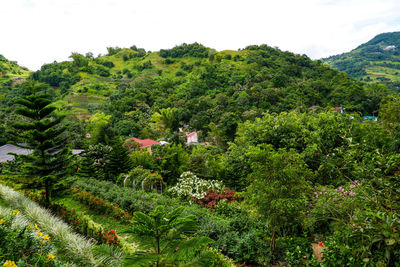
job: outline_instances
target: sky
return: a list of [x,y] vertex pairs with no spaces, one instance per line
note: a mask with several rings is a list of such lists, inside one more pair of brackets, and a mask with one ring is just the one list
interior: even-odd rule
[[400,31],[400,0],[174,0],[16,0],[0,0],[0,54],[32,70],[40,69],[43,64],[67,60],[72,52],[82,53],[91,52],[95,55],[107,53],[106,47],[129,47],[133,45],[152,51],[171,48],[177,44],[197,42],[217,50],[235,50],[254,44],[266,44],[283,50],[306,55],[315,59],[350,51],[380,33],[387,32]]

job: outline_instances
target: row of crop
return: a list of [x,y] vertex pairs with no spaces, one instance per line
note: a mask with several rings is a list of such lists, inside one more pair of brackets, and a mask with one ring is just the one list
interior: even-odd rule
[[89,192],[85,191],[81,191],[75,187],[73,190],[74,194],[80,202],[86,205],[91,209],[103,215],[107,215],[112,217],[123,222],[130,222],[133,216],[129,212],[124,210],[119,207],[119,205],[109,201],[107,201],[100,197],[94,195]]
[[74,182],[73,188],[88,192],[105,200],[117,204],[121,208],[131,213],[138,211],[148,213],[153,210],[155,206],[162,205],[168,209],[172,209],[187,204],[186,202],[179,199],[174,199],[162,194],[146,192],[126,187],[122,187],[107,181],[102,181],[91,178],[87,179],[80,179]]
[[[234,200],[234,192],[230,190],[226,190],[220,193],[208,192],[203,200],[198,203],[192,203],[164,194],[151,193],[119,186],[106,181],[102,181],[94,179],[77,180],[73,186],[78,189],[87,191],[108,201],[117,203],[119,206],[132,212],[137,211],[148,213],[157,205],[163,205],[167,210],[171,210],[181,206],[185,207],[184,215],[194,215],[197,217],[199,226],[197,234],[203,236],[207,236],[215,240],[211,247],[218,249],[224,255],[233,259],[238,263],[244,263],[254,265],[261,265],[269,261],[268,257],[272,257],[270,254],[269,245],[264,235],[265,223],[248,215],[241,207],[239,202],[229,203]],[[225,202],[221,202],[222,199],[228,200]],[[206,206],[208,209],[200,206]]]
[[93,255],[92,250],[94,246],[93,242],[73,232],[73,230],[65,223],[61,219],[54,216],[47,210],[42,208],[37,204],[21,194],[6,186],[0,184],[0,198],[11,208],[20,210],[28,220],[38,225],[38,227],[53,237],[57,244],[57,251],[56,253],[59,258],[65,261],[82,265],[95,265],[98,263]]
[[[120,239],[114,229],[109,230],[105,230],[101,225],[96,223],[89,217],[81,214],[77,212],[73,209],[69,209],[68,207],[61,203],[52,203],[50,204],[46,204],[46,207],[50,209],[54,213],[56,217],[60,217],[73,228],[76,232],[96,241],[99,244],[105,244],[109,245],[120,246]],[[24,194],[31,199],[39,203],[43,203],[43,197],[38,193],[30,191],[24,190]]]

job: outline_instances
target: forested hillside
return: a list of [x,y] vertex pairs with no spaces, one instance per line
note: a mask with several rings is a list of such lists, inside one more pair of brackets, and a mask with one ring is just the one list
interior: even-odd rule
[[[163,109],[174,109],[174,127],[189,125],[191,129],[199,131],[204,138],[213,136],[225,142],[232,141],[238,123],[261,116],[264,111],[279,112],[293,109],[306,110],[312,106],[330,107],[341,106],[350,112],[359,112],[365,115],[377,114],[379,100],[388,92],[376,87],[365,87],[349,77],[303,55],[296,55],[266,46],[250,46],[238,51],[223,51],[219,52],[195,43],[157,52],[149,52],[134,46],[128,49],[108,48],[108,55],[94,58],[90,52],[85,55],[73,53],[70,61],[45,65],[31,75],[31,79],[51,85],[60,106],[67,105],[69,114],[75,115],[80,119],[89,117],[98,111],[111,116],[110,123],[112,129],[117,135],[144,138],[158,138],[163,136],[151,126],[151,117]],[[14,87],[13,91],[2,102],[3,107],[9,107],[13,97],[23,94],[23,87]],[[3,91],[8,87],[3,85]]]
[[377,82],[385,84],[391,89],[397,92],[400,92],[400,32],[394,32],[390,33],[384,33],[378,35],[366,43],[359,46],[350,52],[330,57],[322,60],[335,69],[346,72],[350,76],[366,82]]
[[[108,48],[108,54],[95,57],[90,52],[84,55],[73,53],[70,61],[48,64],[21,80],[8,80],[1,83],[0,120],[0,256],[0,265],[10,266],[158,266],[395,266],[400,260],[400,192],[399,188],[400,162],[400,97],[382,84],[365,84],[306,56],[281,51],[266,45],[250,46],[238,51],[216,51],[194,42],[155,52],[139,48]],[[10,149],[22,152],[10,161],[3,160]],[[379,115],[379,120],[370,120],[362,115]]]

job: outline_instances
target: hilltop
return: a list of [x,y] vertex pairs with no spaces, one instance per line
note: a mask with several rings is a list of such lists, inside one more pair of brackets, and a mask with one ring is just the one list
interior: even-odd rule
[[[237,51],[228,50],[220,51],[195,43],[179,45],[173,48],[152,52],[133,46],[129,48],[108,47],[108,54],[94,57],[92,53],[81,54],[72,53],[70,61],[59,62],[43,65],[41,69],[31,74],[29,80],[38,81],[49,86],[47,93],[52,93],[56,98],[55,105],[61,108],[67,106],[66,113],[71,118],[87,119],[96,113],[104,113],[103,119],[108,118],[110,128],[116,135],[143,138],[162,138],[162,132],[156,130],[154,122],[161,111],[167,110],[174,114],[165,114],[173,125],[186,126],[198,131],[201,138],[219,139],[224,144],[233,140],[238,123],[262,117],[265,112],[279,113],[292,110],[307,111],[312,107],[342,107],[349,112],[358,112],[364,115],[376,115],[380,101],[388,93],[378,88],[370,88],[319,61],[314,61],[306,56],[284,51],[265,45],[252,45]],[[4,122],[12,111],[14,99],[27,93],[23,86],[3,85],[2,91],[8,92],[0,103],[5,111],[3,117]],[[83,125],[77,127],[83,130]]]
[[332,67],[340,71],[344,71],[350,76],[363,81],[370,82],[380,82],[386,84],[391,90],[400,91],[400,32],[392,32],[390,33],[383,33],[378,35],[366,43],[361,45],[349,52],[323,59],[323,61],[327,63]]
[[[328,106],[346,105],[349,110],[369,112],[368,108],[362,103],[365,99],[362,85],[322,64],[311,60],[307,56],[284,52],[266,45],[258,46],[250,46],[238,51],[216,51],[196,43],[178,46],[171,49],[152,52],[133,46],[129,48],[108,48],[108,55],[95,58],[89,53],[85,55],[73,54],[70,61],[45,65],[32,75],[33,79],[50,84],[62,94],[67,95],[64,99],[78,115],[85,115],[108,99],[115,102],[119,98],[124,98],[130,89],[136,93],[130,96],[130,102],[144,101],[148,105],[156,109],[173,106],[180,107],[190,104],[195,100],[207,99],[207,105],[201,108],[192,108],[191,112],[203,109],[220,101],[226,102],[224,108],[243,112],[253,110],[258,114],[268,110],[278,112],[299,107],[307,108],[313,105]],[[131,106],[125,112],[133,111]]]
[[16,61],[11,61],[6,58],[2,55],[0,53],[0,84],[10,80],[10,79],[21,78],[26,78],[29,76],[30,72],[27,68],[19,66]]

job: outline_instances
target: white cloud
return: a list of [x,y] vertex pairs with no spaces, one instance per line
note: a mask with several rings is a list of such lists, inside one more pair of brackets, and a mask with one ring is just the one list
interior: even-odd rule
[[66,60],[72,51],[83,53],[91,51],[95,54],[105,53],[107,46],[129,47],[133,44],[154,51],[183,43],[199,42],[218,50],[243,48],[248,45],[264,43],[297,53],[305,53],[314,59],[348,51],[369,40],[379,33],[400,30],[400,1],[396,0],[282,0],[278,1],[262,0],[204,0],[200,1],[188,0],[150,0],[144,1],[126,0],[2,0],[0,12],[1,33],[0,53],[12,60],[17,60],[20,64],[36,70],[44,63]]

